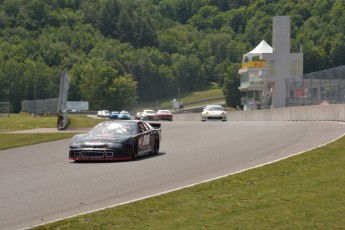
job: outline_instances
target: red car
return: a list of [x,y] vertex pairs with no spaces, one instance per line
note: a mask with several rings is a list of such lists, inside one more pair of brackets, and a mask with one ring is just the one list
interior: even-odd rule
[[158,110],[154,117],[155,120],[166,120],[173,121],[173,115],[170,110]]

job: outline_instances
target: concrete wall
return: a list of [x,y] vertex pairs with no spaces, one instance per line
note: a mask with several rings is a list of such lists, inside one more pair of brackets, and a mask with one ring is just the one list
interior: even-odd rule
[[228,119],[234,121],[289,121],[345,121],[345,104],[334,104],[332,105],[327,105],[321,106],[321,105],[292,107],[272,109],[270,110],[245,111],[233,112],[228,113]]
[[[242,111],[238,111],[228,112],[228,121],[345,121],[345,104],[333,104],[329,105],[322,105],[306,106],[292,107],[280,108],[264,110]],[[174,121],[200,121],[201,117],[200,113],[185,113],[183,114],[174,114]]]

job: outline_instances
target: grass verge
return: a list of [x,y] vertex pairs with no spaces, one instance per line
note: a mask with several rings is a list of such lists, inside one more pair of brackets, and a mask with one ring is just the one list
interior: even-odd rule
[[[184,103],[184,104],[189,103],[193,103],[193,106],[199,104],[198,101],[203,100],[211,100],[214,98],[219,98],[224,97],[222,90],[223,89],[217,88],[215,89],[213,88],[203,91],[198,91],[185,93],[181,93],[181,96],[180,101]],[[139,102],[135,109],[137,111],[141,111],[144,109],[150,109],[148,108],[156,109],[157,107],[162,108],[168,108],[172,109],[172,100],[174,99],[178,100],[178,96],[177,94],[175,98],[159,99],[155,101],[149,102]],[[204,103],[200,103],[202,104],[206,104]]]
[[77,128],[92,127],[105,120],[101,119],[96,119],[90,118],[84,115],[72,114],[67,115],[69,116],[70,123],[69,128]]
[[0,130],[9,131],[19,130],[23,130],[37,128],[56,128],[57,126],[57,117],[55,116],[37,116],[35,117],[28,114],[20,113],[22,114],[11,114],[8,118],[6,117],[0,118]]
[[144,200],[80,216],[37,227],[34,229],[156,229],[170,230],[181,229],[290,229],[344,229],[345,223],[344,215],[345,211],[345,136],[330,144],[291,158],[265,166],[203,184]]
[[[1,118],[0,127],[0,131],[7,131],[24,130],[38,128],[57,128],[57,116],[40,116],[34,117],[28,114],[24,114],[11,114],[9,118]],[[90,118],[84,115],[69,114],[70,124],[70,128],[92,127],[103,120]]]
[[[70,138],[77,133],[67,133],[59,132],[46,134],[48,133],[0,133],[0,150],[2,150],[35,144],[52,141]],[[27,114],[11,114],[9,118],[1,118],[0,130],[5,131],[23,130],[37,128],[56,128],[56,123],[57,119],[56,116],[52,116],[42,117],[41,116],[33,117]],[[84,115],[76,115],[72,114],[74,115],[69,115],[70,121],[70,127],[75,128],[92,127],[97,124],[103,120],[89,118]]]
[[23,134],[13,133],[0,133],[0,150],[2,150],[19,147],[31,145],[41,143],[53,141],[58,140],[71,138],[76,133],[49,133],[49,135],[46,134],[48,133],[27,133]]

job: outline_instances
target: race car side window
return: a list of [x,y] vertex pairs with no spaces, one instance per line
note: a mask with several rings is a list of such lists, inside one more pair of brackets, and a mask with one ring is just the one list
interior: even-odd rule
[[146,130],[151,130],[151,128],[146,124],[148,123],[143,123],[144,126]]
[[146,129],[143,123],[141,122],[138,123],[138,128],[139,132],[145,132],[146,130]]

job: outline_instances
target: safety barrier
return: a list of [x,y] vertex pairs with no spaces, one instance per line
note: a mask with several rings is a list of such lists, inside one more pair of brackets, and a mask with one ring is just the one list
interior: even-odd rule
[[246,111],[232,112],[228,113],[228,120],[235,121],[345,121],[345,104],[332,104],[328,105],[324,105],[304,106],[292,107],[263,110]]
[[68,126],[69,125],[68,110],[64,110],[64,111],[58,113],[57,125],[57,129],[60,130],[65,130]]
[[[342,122],[345,121],[345,104],[332,104],[328,105],[323,105],[305,106],[291,107],[271,109],[262,110],[240,111],[228,111],[227,117],[228,121],[338,121]],[[190,121],[201,120],[201,116],[199,112],[195,113],[174,114],[174,121]]]

